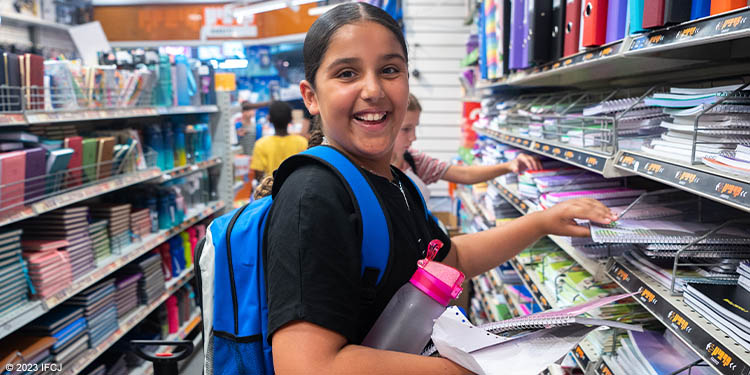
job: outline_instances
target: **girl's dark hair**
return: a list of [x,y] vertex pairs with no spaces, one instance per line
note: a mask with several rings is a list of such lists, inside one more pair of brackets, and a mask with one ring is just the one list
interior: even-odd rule
[[287,127],[292,119],[292,107],[288,103],[280,101],[272,101],[269,110],[269,120],[273,125],[277,133],[286,133]]
[[365,3],[358,2],[339,5],[323,14],[315,21],[306,34],[303,49],[303,58],[305,70],[305,79],[315,88],[315,76],[330,43],[330,39],[339,28],[345,25],[361,21],[371,21],[379,24],[391,31],[401,46],[404,54],[404,58],[408,61],[407,46],[400,26],[387,12],[375,6]]

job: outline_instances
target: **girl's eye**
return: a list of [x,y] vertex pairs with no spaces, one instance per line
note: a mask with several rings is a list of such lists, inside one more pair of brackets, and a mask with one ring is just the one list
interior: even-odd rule
[[339,74],[335,77],[340,78],[350,78],[354,77],[354,72],[350,70],[345,70],[338,73]]
[[395,74],[399,73],[399,69],[395,67],[391,66],[383,69],[383,73],[386,74]]

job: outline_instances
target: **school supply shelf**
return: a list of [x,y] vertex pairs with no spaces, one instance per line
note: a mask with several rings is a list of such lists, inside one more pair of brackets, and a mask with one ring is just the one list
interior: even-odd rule
[[81,278],[65,289],[43,300],[34,300],[13,309],[0,316],[0,340],[48,311],[115,272],[139,257],[157,247],[175,235],[184,231],[200,221],[222,210],[226,204],[222,201],[209,203],[205,208],[192,210],[183,223],[170,229],[160,231],[147,236],[140,242],[125,248],[120,255],[113,255],[109,258],[99,262],[97,268]]
[[682,296],[674,296],[665,288],[649,276],[631,267],[617,258],[612,258],[607,265],[607,270],[609,277],[625,290],[631,292],[639,292],[636,300],[657,318],[668,329],[674,333],[697,354],[721,374],[741,374],[750,370],[750,353],[743,348],[734,340],[728,337],[712,323],[685,303]]
[[746,69],[742,64],[732,60],[733,52],[745,48],[750,31],[747,20],[750,15],[750,8],[743,8],[735,11],[694,20],[640,34],[628,35],[623,39],[592,48],[533,67],[519,70],[494,83],[485,81],[478,85],[478,89],[499,90],[539,86],[550,86],[563,87],[568,86],[589,87],[634,86],[673,80],[691,76],[697,79],[708,79],[719,74],[744,73]]
[[168,299],[167,298],[192,279],[194,275],[193,267],[186,269],[181,275],[166,282],[166,287],[167,291],[156,300],[150,304],[141,306],[137,309],[129,314],[118,320],[119,326],[116,332],[94,348],[92,348],[81,354],[71,367],[64,369],[63,374],[68,375],[77,374],[82,371],[97,358],[112,346],[116,342],[147,317],[153,311]]

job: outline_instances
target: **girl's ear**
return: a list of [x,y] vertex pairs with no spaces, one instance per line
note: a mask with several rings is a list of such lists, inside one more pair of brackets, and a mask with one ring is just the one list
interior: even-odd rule
[[315,92],[311,84],[305,80],[300,81],[300,90],[304,103],[311,115],[315,116],[320,113],[318,103]]

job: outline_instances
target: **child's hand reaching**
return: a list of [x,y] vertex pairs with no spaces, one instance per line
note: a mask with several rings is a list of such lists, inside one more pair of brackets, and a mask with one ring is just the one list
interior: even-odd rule
[[581,199],[574,199],[557,204],[550,208],[540,213],[539,218],[541,227],[545,234],[550,234],[563,236],[582,237],[590,236],[590,232],[587,227],[578,225],[574,219],[582,219],[601,224],[608,224],[618,219],[617,215],[599,201],[592,199],[585,198]]

